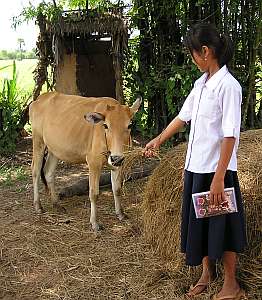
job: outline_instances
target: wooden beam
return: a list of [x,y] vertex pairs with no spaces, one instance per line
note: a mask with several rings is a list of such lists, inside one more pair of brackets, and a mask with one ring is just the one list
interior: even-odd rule
[[[66,187],[63,188],[59,193],[59,199],[69,198],[69,197],[85,195],[88,194],[89,190],[89,182],[88,178],[84,179],[81,179],[76,183],[70,186]],[[157,165],[157,162],[148,165],[144,165],[144,166],[139,168],[135,168],[130,175],[125,181],[128,181],[137,179],[149,176],[153,171]],[[111,186],[111,176],[109,172],[107,173],[102,173],[100,178],[99,185],[101,189],[106,188],[110,188]]]

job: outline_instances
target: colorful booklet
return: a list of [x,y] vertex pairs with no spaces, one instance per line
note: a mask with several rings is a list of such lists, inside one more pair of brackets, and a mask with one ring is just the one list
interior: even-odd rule
[[193,201],[196,217],[197,218],[211,217],[213,216],[237,212],[237,208],[235,194],[234,188],[233,187],[231,188],[227,188],[223,191],[225,191],[225,201],[222,203],[217,207],[211,207],[209,204],[210,191],[206,192],[192,194]]

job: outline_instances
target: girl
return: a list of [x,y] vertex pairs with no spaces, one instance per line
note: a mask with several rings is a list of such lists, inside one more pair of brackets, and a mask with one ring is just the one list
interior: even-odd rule
[[[187,122],[191,121],[191,127],[185,164],[184,185],[181,230],[181,251],[186,254],[186,264],[193,266],[202,264],[203,268],[202,274],[198,282],[190,287],[187,296],[191,298],[202,293],[214,278],[214,261],[223,258],[224,270],[224,282],[221,290],[212,298],[216,300],[228,299],[226,300],[241,299],[244,295],[244,291],[240,288],[236,278],[236,269],[237,257],[236,253],[243,252],[246,245],[246,239],[244,215],[242,202],[237,174],[237,159],[236,155],[239,141],[241,117],[241,109],[242,93],[241,86],[228,70],[227,64],[233,56],[232,44],[229,38],[219,34],[215,27],[210,24],[201,23],[192,27],[185,39],[185,43],[191,54],[193,61],[204,74],[196,81],[179,114],[167,127],[162,133],[147,144],[144,150],[145,156],[150,157],[154,155],[154,151],[163,143],[181,129]],[[192,193],[210,191],[211,205],[217,206],[224,201],[224,189],[228,187],[234,187],[237,200],[238,212],[229,214],[200,219],[196,219],[192,201]]]

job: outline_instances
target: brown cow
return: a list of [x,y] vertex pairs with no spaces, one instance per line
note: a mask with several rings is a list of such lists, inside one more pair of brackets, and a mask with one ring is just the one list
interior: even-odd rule
[[46,162],[44,166],[44,173],[54,207],[59,209],[58,198],[55,191],[54,174],[58,159],[69,162],[76,163],[87,163],[89,168],[89,196],[91,204],[91,210],[90,223],[95,231],[99,230],[99,226],[96,220],[96,203],[99,193],[99,179],[103,165],[107,163],[112,167],[111,175],[112,187],[115,203],[115,208],[116,214],[121,221],[124,217],[120,201],[120,196],[121,180],[119,174],[119,168],[124,158],[124,152],[130,145],[130,126],[132,117],[137,111],[142,101],[139,97],[132,107],[120,105],[118,101],[112,98],[103,97],[99,98],[87,98],[79,96],[67,95],[55,92],[40,95],[38,99],[31,104],[29,113],[32,126],[33,152],[32,167],[32,171],[34,194],[34,208],[39,214],[43,211],[39,197],[39,186],[40,176],[45,150],[49,150]]

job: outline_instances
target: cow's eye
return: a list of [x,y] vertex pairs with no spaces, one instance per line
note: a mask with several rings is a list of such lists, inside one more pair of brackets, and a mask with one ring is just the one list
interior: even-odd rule
[[106,129],[108,129],[107,123],[106,125],[104,122],[103,127]]
[[128,129],[131,129],[132,125],[132,124],[131,122],[128,126]]

